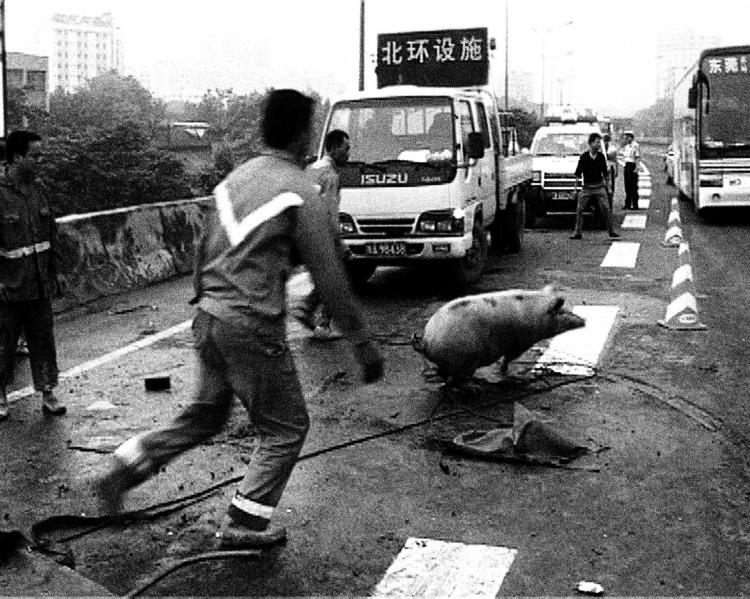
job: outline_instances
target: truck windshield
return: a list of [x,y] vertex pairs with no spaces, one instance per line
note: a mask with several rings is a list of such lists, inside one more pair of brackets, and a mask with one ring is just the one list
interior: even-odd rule
[[588,133],[561,133],[549,133],[545,135],[537,137],[534,141],[531,148],[531,153],[538,156],[558,156],[579,155],[588,149]]
[[714,149],[720,152],[722,148],[750,147],[750,74],[749,70],[750,54],[744,55],[710,56],[705,58],[701,66],[707,77],[709,91],[703,90],[701,139],[703,147],[710,150]]
[[419,163],[443,163],[455,160],[455,140],[452,105],[449,98],[391,98],[341,102],[334,106],[328,130],[340,129],[348,133],[351,141],[350,162],[369,164],[392,160],[408,161]]

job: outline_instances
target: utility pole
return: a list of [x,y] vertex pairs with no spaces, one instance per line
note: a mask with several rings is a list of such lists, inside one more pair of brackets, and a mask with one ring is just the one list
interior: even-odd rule
[[364,91],[365,63],[365,0],[360,0],[360,29],[359,52],[359,91]]
[[505,0],[505,79],[504,83],[505,105],[505,111],[509,111],[509,26],[508,22],[509,14],[509,0]]
[[6,58],[6,51],[5,10],[5,0],[0,0],[0,67],[3,71],[0,75],[0,83],[1,87],[0,92],[0,139],[5,140],[7,136],[7,97]]

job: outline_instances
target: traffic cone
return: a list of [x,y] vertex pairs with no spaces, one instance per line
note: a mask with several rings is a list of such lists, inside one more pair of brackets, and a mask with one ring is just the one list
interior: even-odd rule
[[681,226],[681,222],[678,209],[678,200],[673,197],[671,204],[671,211],[668,220],[668,229],[665,235],[664,241],[661,243],[665,247],[677,247],[684,242]]
[[688,244],[683,242],[679,245],[677,267],[674,273],[670,293],[670,303],[667,308],[665,318],[658,321],[659,325],[672,330],[704,330],[708,327],[699,321],[696,296]]

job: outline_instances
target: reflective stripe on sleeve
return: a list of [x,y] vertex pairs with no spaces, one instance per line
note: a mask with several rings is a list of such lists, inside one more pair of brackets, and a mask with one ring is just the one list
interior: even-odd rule
[[32,245],[8,250],[0,247],[0,257],[10,259],[17,259],[37,253],[50,250],[51,246],[49,240]]
[[270,520],[274,511],[274,507],[264,505],[251,500],[236,494],[232,500],[232,505],[246,514]]

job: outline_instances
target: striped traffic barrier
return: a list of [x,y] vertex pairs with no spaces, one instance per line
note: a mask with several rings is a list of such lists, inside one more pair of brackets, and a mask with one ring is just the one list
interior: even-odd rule
[[684,242],[679,245],[677,267],[674,273],[670,290],[670,300],[664,319],[657,321],[659,325],[672,330],[704,330],[708,327],[699,321],[695,287],[688,244]]
[[678,207],[678,200],[673,197],[671,204],[671,210],[668,219],[668,229],[665,235],[664,241],[661,243],[665,247],[677,247],[684,241]]

